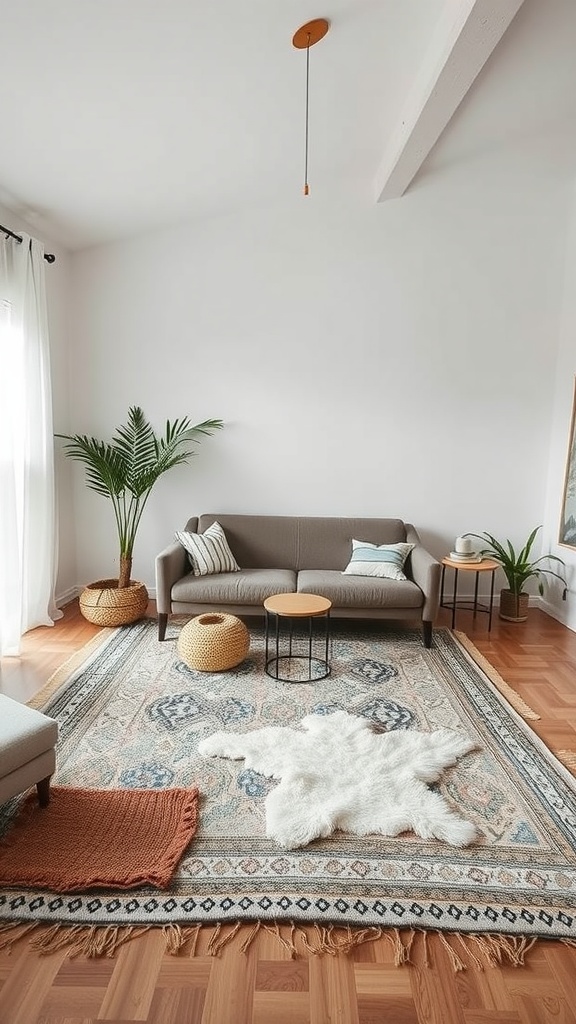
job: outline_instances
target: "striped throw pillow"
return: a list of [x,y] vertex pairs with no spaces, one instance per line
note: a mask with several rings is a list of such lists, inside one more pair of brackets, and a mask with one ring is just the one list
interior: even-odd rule
[[203,534],[199,534],[182,531],[177,531],[175,535],[178,540],[186,550],[195,576],[204,576],[219,573],[241,571],[230,549],[223,528],[216,520]]
[[385,578],[402,581],[408,580],[402,568],[408,556],[415,545],[408,543],[401,543],[378,546],[374,544],[352,539],[352,558],[342,574],[346,574]]

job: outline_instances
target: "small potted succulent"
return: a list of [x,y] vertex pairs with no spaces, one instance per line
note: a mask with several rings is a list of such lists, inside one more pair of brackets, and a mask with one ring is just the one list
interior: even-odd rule
[[140,407],[130,407],[127,422],[117,428],[111,442],[84,435],[55,435],[66,442],[63,449],[66,456],[85,465],[87,486],[112,502],[119,543],[119,577],[90,583],[80,595],[80,609],[86,619],[101,626],[117,626],[136,621],[144,615],[148,604],[148,593],[144,584],[131,579],[133,549],[140,520],[149,496],[158,478],[173,467],[188,462],[195,453],[191,446],[223,426],[222,420],[208,420],[193,426],[188,418],[167,421],[164,434],[157,436]]
[[563,601],[567,598],[567,582],[562,574],[542,565],[547,560],[565,568],[564,560],[554,555],[543,555],[535,559],[531,559],[531,552],[537,533],[542,527],[538,526],[531,533],[523,547],[517,552],[509,539],[502,543],[487,531],[482,534],[470,533],[465,535],[479,539],[485,546],[478,553],[484,557],[488,557],[499,563],[506,577],[508,587],[501,590],[499,616],[507,621],[520,622],[527,620],[528,612],[529,594],[524,591],[524,586],[530,578],[538,579],[538,589],[541,596],[544,592],[544,586],[550,577],[558,579],[563,585]]

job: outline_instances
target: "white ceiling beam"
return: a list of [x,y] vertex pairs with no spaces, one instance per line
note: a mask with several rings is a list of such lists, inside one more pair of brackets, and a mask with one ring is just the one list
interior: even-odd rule
[[376,202],[380,202],[403,195],[487,60],[496,47],[524,0],[458,0],[448,4],[434,34],[397,127],[390,138],[375,179]]

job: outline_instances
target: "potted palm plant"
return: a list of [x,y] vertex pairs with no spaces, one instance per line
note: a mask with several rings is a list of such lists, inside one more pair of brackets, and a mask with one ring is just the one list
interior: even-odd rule
[[524,591],[524,586],[530,578],[538,579],[538,589],[541,596],[544,592],[544,586],[550,576],[557,579],[563,584],[563,600],[566,600],[567,584],[564,576],[550,568],[546,568],[541,564],[546,561],[554,562],[565,568],[565,563],[561,558],[548,554],[531,560],[531,552],[537,533],[542,527],[538,526],[531,533],[523,547],[517,552],[508,538],[503,544],[488,532],[480,534],[470,533],[466,535],[479,539],[486,545],[478,554],[491,558],[499,563],[506,577],[508,587],[501,590],[500,597],[499,617],[508,621],[520,622],[527,620],[528,612],[529,594]]
[[87,586],[80,596],[81,613],[90,621],[105,626],[117,626],[136,621],[144,615],[149,600],[145,584],[131,580],[133,549],[142,514],[155,482],[171,468],[188,462],[197,453],[190,447],[223,426],[222,420],[212,419],[192,426],[188,418],[167,421],[163,435],[157,435],[139,407],[134,406],[129,409],[126,423],[117,428],[111,442],[79,434],[73,435],[55,434],[66,442],[63,447],[66,456],[84,464],[87,486],[112,502],[119,542],[119,579],[100,580]]

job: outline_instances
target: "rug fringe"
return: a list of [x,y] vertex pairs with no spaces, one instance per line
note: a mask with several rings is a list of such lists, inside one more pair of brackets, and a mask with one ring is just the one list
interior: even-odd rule
[[563,764],[567,768],[574,774],[576,774],[576,752],[569,750],[560,750],[555,752],[555,755]]
[[399,967],[409,962],[409,949],[404,945],[401,933],[399,929],[395,928],[391,933],[385,933],[392,941],[394,952],[394,960],[395,966]]
[[513,708],[526,720],[540,720],[541,716],[533,710],[503,678],[468,637],[465,633],[454,630],[454,635],[467,652]]
[[42,710],[47,701],[51,698],[70,677],[71,673],[86,662],[92,654],[96,652],[112,634],[117,631],[117,627],[103,627],[95,636],[74,653],[54,671],[38,693],[26,702],[28,706],[38,710]]
[[212,956],[218,956],[222,949],[231,942],[238,932],[242,925],[242,921],[237,921],[228,932],[217,937],[220,931],[219,925],[215,936],[210,941],[208,945],[208,950]]
[[0,951],[11,954],[14,944],[29,933],[38,927],[36,923],[22,924],[16,922],[12,923],[0,924]]
[[[369,942],[373,942],[382,937],[385,933],[382,928],[374,926],[369,928],[359,929],[353,929],[348,926],[331,926],[328,930],[326,942],[326,952],[332,955],[347,954],[353,950],[357,946],[365,944]],[[344,934],[339,934],[340,930]],[[324,952],[323,949],[318,952]]]
[[[358,928],[342,925],[304,925],[293,922],[266,921],[198,923],[188,926],[176,924],[158,925],[109,926],[30,923],[0,922],[0,951],[9,954],[20,940],[27,939],[31,948],[43,955],[66,949],[71,959],[79,956],[112,958],[124,944],[148,932],[162,930],[167,954],[176,956],[185,950],[187,956],[196,957],[200,934],[209,934],[205,949],[200,955],[218,957],[226,946],[234,945],[240,953],[247,954],[261,930],[272,935],[292,959],[304,955],[347,955],[358,946],[385,938],[391,943],[395,966],[415,965],[426,968],[432,967],[430,936],[436,936],[455,974],[471,968],[477,971],[505,966],[521,967],[525,965],[527,955],[539,938],[491,933],[442,932],[437,930],[385,928],[377,926]],[[576,938],[559,938],[560,943],[576,949]],[[282,928],[290,930],[288,935],[282,933]]]
[[162,929],[166,944],[166,952],[171,955],[175,955],[179,953],[183,946],[192,938],[193,942],[191,955],[193,956],[195,951],[198,934],[201,926],[198,925],[192,928],[182,927],[176,924],[164,925]]
[[454,972],[459,972],[466,969],[466,965],[448,940],[447,936],[441,932],[437,932],[438,937],[447,952]]
[[274,936],[283,947],[290,954],[290,958],[293,959],[297,956],[298,951],[294,941],[295,926],[293,922],[290,922],[291,930],[289,939],[285,939],[280,932],[280,927],[279,923],[275,922],[271,925],[265,924],[263,926],[263,930]]
[[428,951],[428,931],[421,929],[419,931],[422,936],[423,956],[423,961],[422,966],[426,968],[430,968],[430,963]]
[[240,952],[245,954],[248,950],[261,927],[261,922],[257,921],[252,927],[248,933],[247,937],[245,938],[240,947]]
[[456,933],[455,937],[459,942],[463,949],[467,957],[469,957],[472,962],[473,967],[478,971],[483,971],[484,969],[483,965],[479,958],[475,954],[471,944],[467,945],[461,933]]
[[189,956],[193,958],[196,954],[197,945],[202,925],[199,923],[194,926],[182,929],[182,931],[185,936],[185,941],[186,943],[190,942]]
[[47,954],[66,948],[71,959],[82,955],[90,958],[97,957],[113,957],[125,943],[151,930],[151,926],[111,926],[55,925],[32,937],[30,941],[31,948],[41,953]]
[[316,955],[318,950],[309,943],[307,934],[305,930],[302,926],[298,926],[297,932],[301,940],[305,950],[312,955]]

